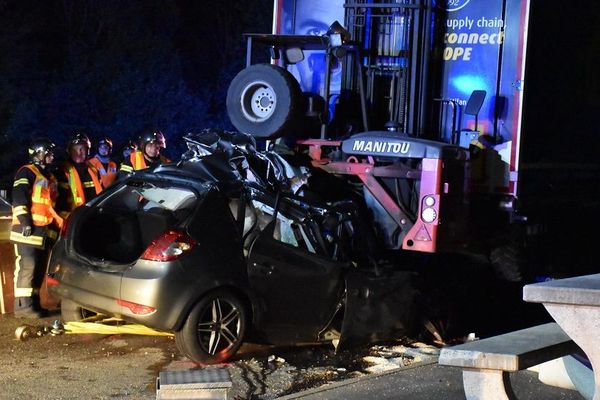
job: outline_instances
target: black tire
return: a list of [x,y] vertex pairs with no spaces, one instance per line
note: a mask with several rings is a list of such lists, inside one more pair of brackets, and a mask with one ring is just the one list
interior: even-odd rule
[[502,280],[510,282],[522,282],[524,278],[526,259],[526,254],[523,241],[524,241],[523,235],[519,234],[515,229],[510,234],[503,237],[498,245],[491,249],[489,257],[492,266],[496,275]]
[[64,323],[77,321],[97,315],[97,313],[86,309],[80,306],[80,305],[69,299],[62,299],[60,307],[61,311],[61,318]]
[[233,125],[240,131],[258,138],[271,139],[277,138],[292,132],[297,126],[303,103],[303,96],[299,85],[293,75],[283,68],[278,66],[267,64],[256,64],[244,69],[238,73],[229,86],[226,103],[228,114]]
[[219,290],[208,294],[194,306],[187,317],[182,329],[175,334],[176,345],[182,353],[195,362],[202,364],[211,364],[223,362],[233,356],[242,344],[246,326],[246,314],[243,303],[236,297],[227,292]]

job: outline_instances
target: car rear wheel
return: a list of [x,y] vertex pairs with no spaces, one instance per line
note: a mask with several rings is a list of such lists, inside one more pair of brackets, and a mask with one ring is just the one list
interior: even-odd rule
[[182,329],[175,334],[177,346],[183,354],[196,362],[203,364],[210,364],[222,362],[232,357],[241,346],[246,326],[246,314],[242,302],[236,297],[226,291],[217,291],[210,293],[194,306],[187,318]]
[[62,299],[60,308],[61,310],[61,318],[63,322],[70,322],[77,321],[97,315],[95,312],[85,309],[75,302],[69,299]]

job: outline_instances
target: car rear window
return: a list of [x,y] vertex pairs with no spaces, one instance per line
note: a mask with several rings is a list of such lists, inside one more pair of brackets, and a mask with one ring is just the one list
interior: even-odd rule
[[97,206],[106,208],[126,210],[133,212],[156,209],[160,209],[174,212],[184,210],[191,210],[197,203],[199,197],[197,192],[191,189],[184,187],[160,184],[151,182],[131,181],[119,188],[101,201]]
[[200,201],[205,198],[205,194],[182,185],[178,186],[164,181],[148,181],[137,179],[124,182],[96,198],[89,208],[82,214],[74,240],[74,246],[78,253],[92,260],[99,260],[103,263],[116,264],[128,264],[134,262],[154,240],[169,229],[174,229],[193,215]]

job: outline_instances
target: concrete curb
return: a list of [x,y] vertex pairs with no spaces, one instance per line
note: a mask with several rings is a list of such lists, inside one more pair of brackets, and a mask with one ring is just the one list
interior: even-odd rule
[[438,357],[433,357],[430,359],[424,360],[408,366],[400,367],[399,368],[386,371],[367,375],[331,383],[326,384],[319,387],[276,398],[280,400],[286,400],[297,399],[316,394],[321,393],[357,383],[366,381],[397,373],[403,371],[438,363]]

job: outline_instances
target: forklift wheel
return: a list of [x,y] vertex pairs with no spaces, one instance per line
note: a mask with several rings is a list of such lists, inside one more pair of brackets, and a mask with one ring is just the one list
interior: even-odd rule
[[498,245],[492,249],[491,249],[489,258],[496,274],[500,279],[511,282],[521,282],[524,278],[525,254],[521,236],[514,234],[507,237]]
[[278,66],[267,64],[257,64],[240,71],[230,84],[227,95],[227,111],[232,123],[240,132],[250,134],[257,138],[274,139],[290,132],[297,123],[302,108],[303,98],[298,82],[287,70]]

